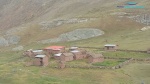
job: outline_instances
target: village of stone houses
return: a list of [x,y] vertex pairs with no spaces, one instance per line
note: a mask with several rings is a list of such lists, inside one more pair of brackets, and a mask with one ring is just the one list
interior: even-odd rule
[[0,84],[150,84],[150,0],[0,0]]
[[[27,62],[26,66],[32,66],[30,65],[41,66],[45,66],[51,65],[51,64],[52,59],[54,63],[54,59],[55,61],[57,64],[58,65],[54,66],[53,67],[62,69],[66,67],[69,68],[98,68],[103,69],[107,68],[112,69],[117,69],[123,67],[123,66],[128,64],[134,61],[143,61],[148,62],[150,61],[149,57],[148,59],[141,59],[125,58],[116,58],[106,57],[102,55],[104,54],[98,54],[87,51],[85,48],[82,48],[75,46],[67,48],[64,46],[50,46],[45,48],[37,50],[30,49],[24,52],[23,55],[23,56],[27,57],[31,59],[29,62]],[[118,45],[114,44],[107,44],[103,46],[105,47],[103,48],[98,48],[100,49],[107,52],[123,51],[126,52],[137,52],[146,53],[150,53],[150,49],[149,49],[146,51],[127,50],[122,50],[118,49]],[[119,64],[112,67],[104,67],[103,65],[101,66],[89,66],[93,63],[101,63],[105,61],[105,59],[121,59],[121,62]],[[69,65],[67,67],[67,62],[78,60],[80,60],[82,59],[86,59],[86,61],[85,61],[81,60],[84,62],[87,63],[88,66],[84,66],[76,65],[73,66]],[[89,46],[88,48],[90,48]]]

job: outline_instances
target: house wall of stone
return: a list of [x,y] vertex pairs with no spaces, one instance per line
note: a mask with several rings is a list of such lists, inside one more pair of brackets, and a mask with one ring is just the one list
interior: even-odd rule
[[66,56],[65,59],[65,61],[72,61],[73,60],[73,56]]
[[61,59],[61,56],[54,56],[53,55],[54,59],[59,60]]
[[83,59],[85,55],[84,55],[80,52],[76,53],[72,53],[74,54],[74,57],[72,57],[76,60],[81,59]]
[[66,56],[62,55],[60,58],[61,61],[70,61],[74,60],[73,57],[74,56]]
[[110,47],[106,46],[104,49],[107,51],[116,51],[117,47]]
[[33,65],[37,66],[41,66],[41,61],[43,61],[39,58],[35,58],[33,62]]
[[94,57],[89,57],[88,60],[89,63],[102,62],[104,61],[104,58],[103,57],[93,58]]
[[58,64],[58,68],[61,68],[62,69],[66,67],[65,62],[64,61],[60,61]]
[[41,59],[42,58],[35,58],[33,62],[33,65],[38,66],[47,66],[49,63],[48,57],[47,56]]
[[43,61],[43,66],[48,66],[49,62],[49,58],[46,56],[45,56],[42,61]]

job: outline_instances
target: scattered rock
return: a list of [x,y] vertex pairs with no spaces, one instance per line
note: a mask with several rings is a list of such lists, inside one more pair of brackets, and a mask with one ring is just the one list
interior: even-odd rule
[[143,27],[141,30],[141,31],[145,31],[150,29],[150,26],[145,26],[147,27]]
[[18,46],[14,48],[13,47],[12,51],[20,51],[24,49],[24,47],[22,46]]
[[62,34],[57,38],[49,39],[40,41],[37,43],[44,43],[42,44],[49,43],[61,42],[68,41],[74,41],[79,40],[86,39],[94,37],[99,36],[104,34],[104,32],[98,29],[88,28],[84,28],[86,29],[77,29],[73,31],[66,33]]
[[8,42],[4,37],[0,37],[0,46],[9,46]]
[[54,39],[50,39],[39,41],[39,43],[45,44],[48,43],[53,43],[62,41],[58,38],[52,38]]
[[104,34],[104,32],[98,29],[93,29],[87,28],[85,29],[77,29],[73,31],[63,34],[62,34],[58,37],[62,40],[60,41],[72,41],[85,39],[93,37],[99,36],[103,34]]
[[73,24],[87,22],[93,20],[95,20],[95,18],[73,18],[71,19],[63,19],[65,20],[61,19],[56,19],[52,21],[45,21],[38,23],[43,27],[40,29],[50,29],[55,27],[60,26],[64,24]]
[[25,31],[27,28],[28,27],[16,27],[18,28],[13,28],[6,31],[5,34],[6,35],[13,35],[19,32]]
[[9,44],[18,44],[19,40],[20,42],[20,37],[16,35],[11,35],[13,36],[7,36],[7,38],[6,38]]

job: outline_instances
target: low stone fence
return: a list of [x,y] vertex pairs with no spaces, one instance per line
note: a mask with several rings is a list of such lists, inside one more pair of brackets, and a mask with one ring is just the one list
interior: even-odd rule
[[127,50],[121,49],[117,49],[117,51],[121,51],[128,52],[138,52],[143,53],[147,53],[147,51],[141,50]]
[[104,48],[94,47],[82,47],[78,46],[76,47],[82,48],[86,48],[93,49],[97,49],[104,50]]
[[[73,65],[75,66],[71,65],[73,66],[69,65],[65,65],[65,68],[74,68],[87,69],[118,69],[123,67],[124,66],[130,64],[128,63],[139,62],[149,62],[150,64],[150,58],[144,58],[146,59],[138,58],[119,58],[109,57],[105,57],[105,59],[110,59],[123,60],[127,60],[117,65],[112,67],[104,66],[83,66]],[[50,67],[53,68],[58,68],[58,66],[54,66],[56,67]]]
[[66,65],[66,68],[75,68],[88,69],[111,69],[111,67],[101,66],[70,66]]
[[[149,52],[145,50],[134,50],[122,49],[117,49],[116,51],[131,52],[135,52],[146,53],[150,53],[150,52]],[[83,48],[96,49],[98,49],[104,51],[104,48],[96,47],[84,47],[78,46],[76,47]]]
[[133,61],[133,58],[131,58],[127,60],[113,67],[112,68],[112,69],[116,69],[121,68],[126,65]]
[[103,58],[108,59],[117,59],[124,60],[122,59],[127,60],[132,59],[130,58],[121,58],[115,57],[117,58],[113,57],[106,57],[106,56]]
[[150,58],[146,58],[144,59],[133,59],[133,62],[150,62]]

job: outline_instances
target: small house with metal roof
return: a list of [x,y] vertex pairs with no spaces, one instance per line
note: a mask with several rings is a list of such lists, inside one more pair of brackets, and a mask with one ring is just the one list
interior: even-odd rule
[[36,55],[34,61],[33,60],[33,65],[38,66],[47,66],[49,63],[48,57],[45,55]]
[[82,52],[78,50],[75,50],[70,52],[73,53],[74,57],[73,56],[74,60],[82,59],[86,57],[86,55],[82,53]]
[[116,50],[118,46],[119,45],[111,44],[108,44],[104,45],[105,52],[106,51],[116,51]]
[[67,62],[68,61],[72,61],[74,56],[72,53],[57,53],[59,54],[54,54],[54,59]]

